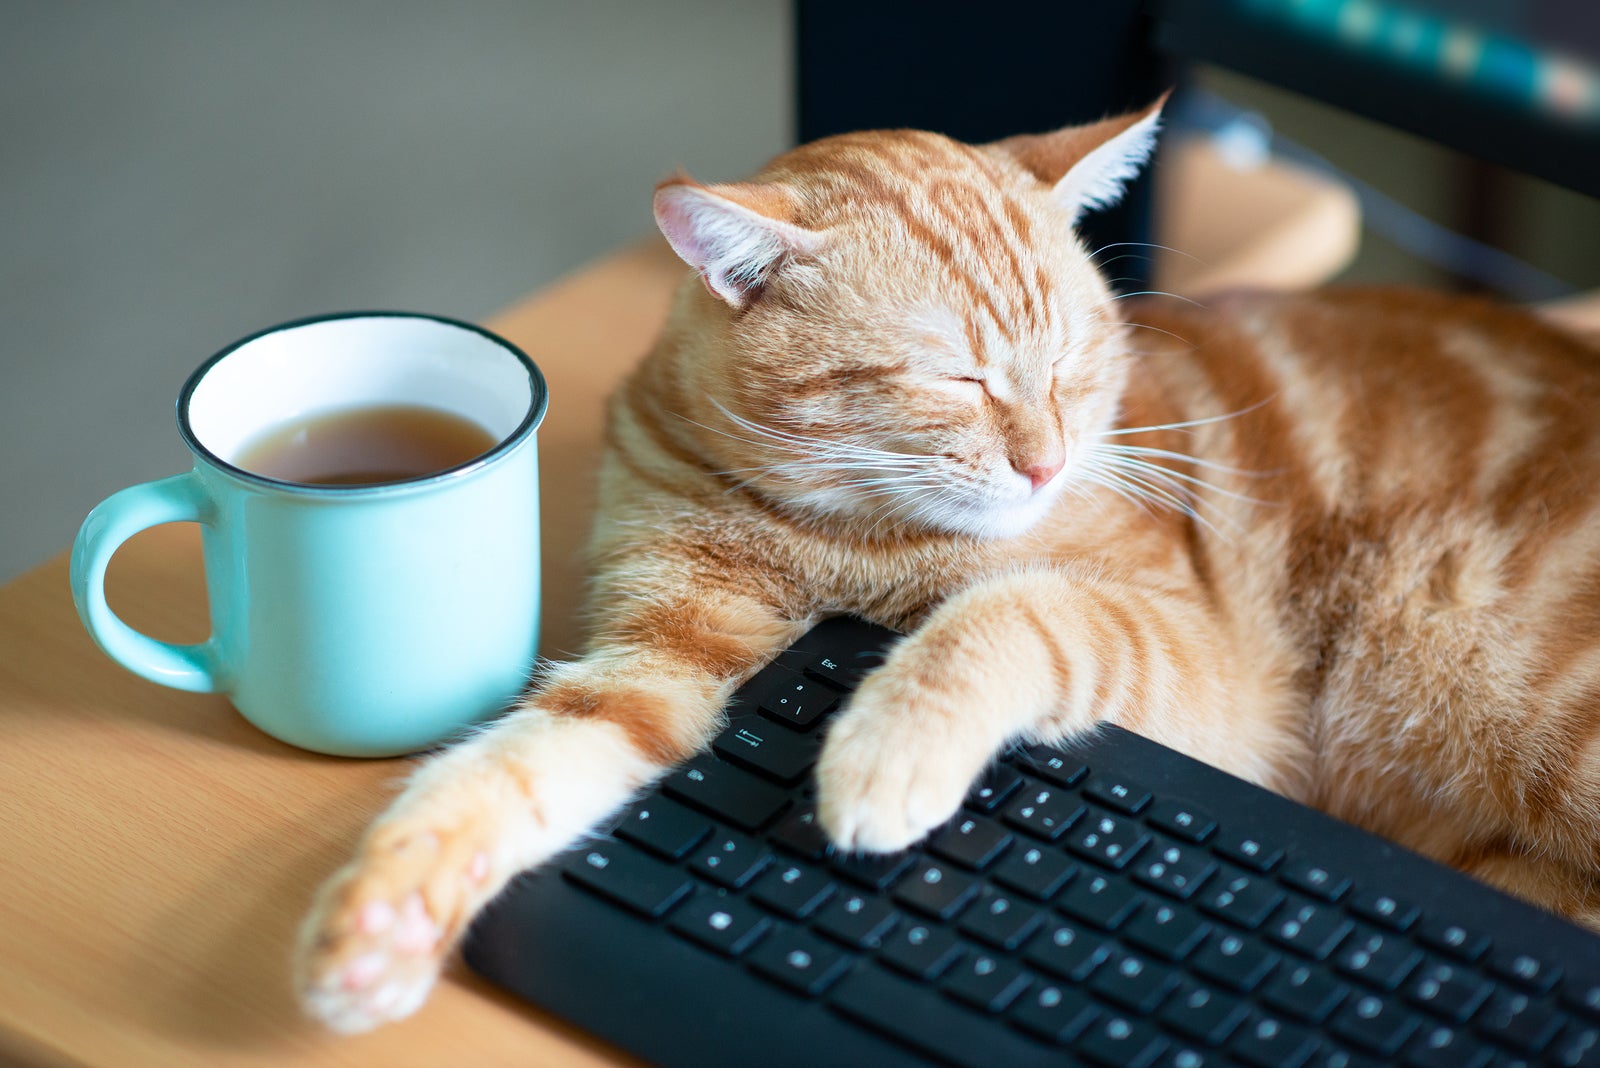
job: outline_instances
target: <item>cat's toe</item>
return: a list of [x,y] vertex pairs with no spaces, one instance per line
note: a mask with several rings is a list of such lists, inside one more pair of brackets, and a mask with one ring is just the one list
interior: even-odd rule
[[445,931],[430,913],[421,893],[413,892],[396,901],[363,895],[359,873],[346,871],[327,888],[304,925],[297,961],[297,991],[304,1012],[329,1028],[342,1033],[359,1033],[411,1014],[422,1004],[441,970]]
[[463,863],[454,861],[435,846],[426,857],[408,849],[371,851],[332,878],[324,887],[302,929],[296,964],[296,985],[300,1004],[307,1015],[339,1033],[357,1033],[413,1014],[425,1000],[471,911],[469,899],[473,888],[484,883],[490,861],[481,851]]

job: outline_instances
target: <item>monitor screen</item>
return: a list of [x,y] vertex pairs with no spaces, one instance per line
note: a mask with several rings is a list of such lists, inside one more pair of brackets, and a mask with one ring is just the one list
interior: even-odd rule
[[1157,5],[1157,44],[1183,57],[1213,62],[1438,141],[1469,154],[1600,197],[1600,6],[1589,0],[1166,0]]

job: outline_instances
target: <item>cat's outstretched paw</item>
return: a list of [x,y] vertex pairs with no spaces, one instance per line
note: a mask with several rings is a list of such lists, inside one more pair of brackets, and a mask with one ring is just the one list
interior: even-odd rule
[[456,831],[378,827],[355,860],[324,885],[302,929],[296,964],[296,990],[305,1013],[342,1034],[361,1032],[410,1015],[423,1003],[441,971],[442,965],[481,902],[490,876],[490,858],[469,835]]
[[820,823],[839,848],[872,852],[893,852],[911,845],[955,814],[972,782],[991,756],[986,740],[964,738],[960,718],[940,706],[937,697],[895,674],[892,663],[867,679],[830,729],[817,769]]

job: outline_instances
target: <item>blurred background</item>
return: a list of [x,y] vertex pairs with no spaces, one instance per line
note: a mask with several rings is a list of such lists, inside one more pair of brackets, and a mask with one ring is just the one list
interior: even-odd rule
[[[0,33],[0,507],[0,582],[66,548],[85,513],[112,490],[188,467],[174,424],[174,399],[188,372],[227,342],[277,321],[346,308],[398,308],[482,321],[534,289],[652,231],[648,200],[655,181],[681,166],[704,180],[737,179],[794,140],[794,15],[787,0],[464,0],[449,5],[412,0],[278,0],[269,5],[186,0],[8,0]],[[1232,73],[1200,66],[1194,80],[1422,216],[1497,244],[1569,287],[1600,287],[1600,207],[1594,199],[1469,160],[1432,143]],[[1461,283],[1370,224],[1344,279]]]

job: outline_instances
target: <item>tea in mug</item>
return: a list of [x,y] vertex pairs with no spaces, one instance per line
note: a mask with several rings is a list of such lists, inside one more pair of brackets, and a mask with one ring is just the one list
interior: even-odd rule
[[248,471],[274,480],[314,485],[361,485],[391,483],[443,471],[472,460],[493,448],[499,440],[473,421],[444,410],[414,405],[383,405],[327,412],[291,421],[265,431],[243,447],[234,463]]

